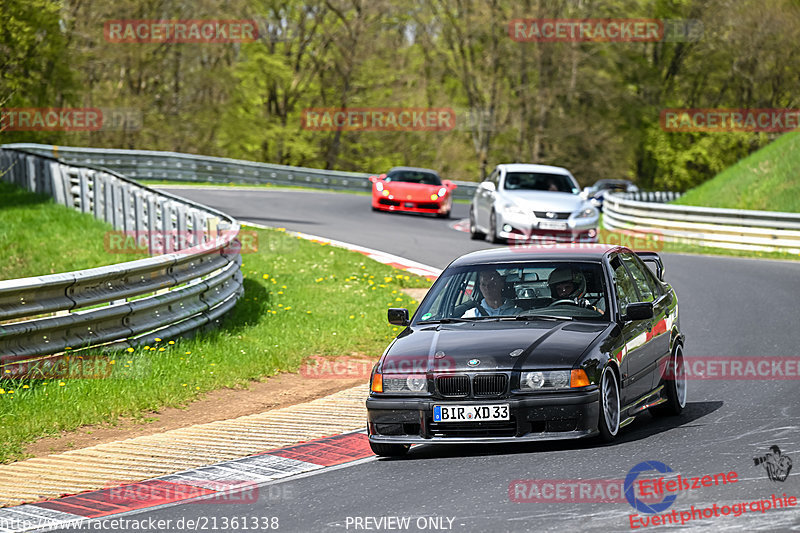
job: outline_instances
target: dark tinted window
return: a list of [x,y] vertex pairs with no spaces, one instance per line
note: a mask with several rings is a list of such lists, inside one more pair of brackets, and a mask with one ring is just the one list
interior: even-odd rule
[[441,185],[442,183],[438,175],[429,172],[405,170],[393,171],[388,174],[384,181],[389,182],[404,182],[431,185]]
[[642,299],[642,301],[648,302],[653,301],[660,296],[660,291],[647,267],[640,262],[637,257],[630,253],[625,253],[619,255],[625,263],[634,279]]
[[634,282],[631,278],[620,259],[617,257],[612,260],[611,264],[614,271],[614,283],[619,305],[620,313],[625,314],[627,305],[638,301],[638,296],[634,286]]
[[504,188],[508,190],[534,190],[572,193],[574,185],[568,176],[558,174],[515,172],[510,172],[506,174]]

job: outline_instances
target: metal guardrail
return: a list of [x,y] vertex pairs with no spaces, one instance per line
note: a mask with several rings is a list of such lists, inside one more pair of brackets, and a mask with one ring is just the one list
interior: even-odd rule
[[223,314],[231,309],[243,292],[237,236],[240,224],[231,217],[208,207],[142,186],[112,171],[86,166],[70,165],[41,154],[43,145],[27,145],[40,154],[7,145],[0,147],[0,179],[35,192],[51,195],[57,202],[110,223],[116,229],[134,236],[145,235],[149,246],[153,246],[155,234],[167,254],[108,266],[44,276],[0,281],[0,366],[14,374],[24,372],[24,365],[18,364],[59,354],[70,348],[75,352],[91,348],[118,348],[154,342],[155,338],[171,338],[207,326],[215,325]]
[[769,252],[779,251],[794,254],[800,254],[800,214],[776,212],[699,207],[637,201],[627,198],[629,193],[607,195],[605,199],[603,221],[605,228],[615,230],[630,230],[658,234],[665,242],[681,242],[708,247]]
[[[67,147],[27,144],[14,144],[6,146],[56,157],[65,163],[95,165],[114,170],[132,179],[167,180],[194,182],[285,185],[344,190],[369,191],[372,185],[368,178],[372,174],[286,166],[217,157],[203,156],[162,151],[131,150]],[[454,198],[471,199],[478,185],[473,182],[454,181],[458,186],[453,193]]]

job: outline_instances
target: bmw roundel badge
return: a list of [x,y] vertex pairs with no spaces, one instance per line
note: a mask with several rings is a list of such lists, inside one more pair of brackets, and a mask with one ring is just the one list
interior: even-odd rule
[[480,364],[480,360],[476,359],[471,359],[468,361],[468,365],[474,367],[474,366],[478,366]]

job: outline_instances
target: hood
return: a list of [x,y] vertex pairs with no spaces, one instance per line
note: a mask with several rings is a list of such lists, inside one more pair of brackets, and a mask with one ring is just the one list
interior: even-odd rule
[[[525,369],[565,369],[572,368],[591,343],[611,325],[607,323],[566,322],[537,321],[533,322],[474,322],[442,325],[416,326],[407,330],[390,346],[381,364],[383,373],[397,372],[452,371],[503,371]],[[509,354],[517,350],[523,351],[514,358]],[[476,359],[478,364],[469,365],[468,361]]]
[[388,190],[393,197],[399,201],[407,200],[422,201],[431,201],[431,195],[436,194],[444,185],[430,185],[401,182],[383,182],[384,190]]
[[527,210],[536,211],[573,212],[577,211],[587,204],[585,200],[578,195],[569,193],[545,191],[532,191],[519,190],[511,192],[505,191],[502,196],[504,200],[511,202]]

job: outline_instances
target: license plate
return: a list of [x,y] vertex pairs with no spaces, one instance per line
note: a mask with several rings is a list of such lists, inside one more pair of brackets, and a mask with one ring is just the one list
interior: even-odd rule
[[567,230],[567,222],[562,222],[540,221],[539,224],[539,229],[548,230]]
[[470,422],[493,421],[506,421],[510,420],[509,409],[509,404],[492,404],[488,405],[435,405],[433,409],[433,422]]
[[407,208],[412,208],[414,207],[414,203],[410,202],[407,202],[403,205]]

